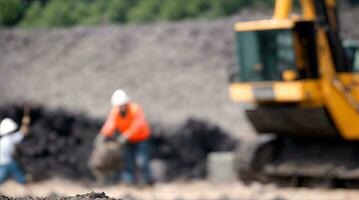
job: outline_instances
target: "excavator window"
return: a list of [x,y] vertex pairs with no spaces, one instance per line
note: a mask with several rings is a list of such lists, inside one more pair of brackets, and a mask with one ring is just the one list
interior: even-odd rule
[[288,80],[319,78],[317,55],[316,40],[314,25],[314,23],[309,21],[298,21],[292,29],[285,29],[263,30],[237,32],[237,44],[239,69],[236,72],[232,81],[246,82],[259,81],[282,81],[286,72],[290,72],[297,74]]
[[353,40],[344,40],[343,42],[343,46],[349,61],[351,65],[351,69],[348,70],[351,72],[359,72],[359,41]]
[[295,70],[296,62],[293,39],[292,30],[282,29],[280,30],[267,30],[253,31],[237,32],[238,50],[239,76],[240,81],[244,82],[249,81],[281,80],[282,80],[282,72],[289,70]]
[[355,55],[354,59],[353,60],[353,71],[355,72],[359,72],[359,49],[357,49]]

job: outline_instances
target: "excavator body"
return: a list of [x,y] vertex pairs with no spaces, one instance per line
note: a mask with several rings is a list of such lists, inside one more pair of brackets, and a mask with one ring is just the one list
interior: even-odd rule
[[292,5],[292,0],[276,0],[274,14],[271,19],[243,22],[239,22],[234,25],[237,40],[238,66],[230,76],[231,83],[229,87],[229,91],[232,101],[250,105],[246,111],[247,117],[259,134],[269,134],[271,139],[255,144],[245,145],[239,164],[241,176],[266,177],[272,176],[293,177],[320,177],[326,179],[354,180],[359,178],[359,158],[355,158],[359,151],[359,120],[359,43],[351,40],[341,41],[337,12],[337,2],[333,0],[301,0],[302,15],[291,15]]

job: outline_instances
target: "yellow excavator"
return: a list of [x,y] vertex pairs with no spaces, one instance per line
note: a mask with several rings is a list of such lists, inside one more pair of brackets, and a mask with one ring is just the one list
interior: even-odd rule
[[247,103],[246,115],[253,126],[259,134],[258,140],[242,144],[239,153],[239,169],[241,178],[247,180],[255,179],[264,181],[280,177],[300,185],[304,185],[308,182],[313,182],[313,178],[330,184],[349,185],[359,180],[359,48],[359,43],[353,40],[342,41],[339,33],[340,28],[338,20],[336,0],[300,0],[301,14],[292,14],[293,0],[275,0],[274,16],[270,19],[243,22],[239,22],[234,25],[237,41],[238,65],[230,77],[229,93],[233,102]]

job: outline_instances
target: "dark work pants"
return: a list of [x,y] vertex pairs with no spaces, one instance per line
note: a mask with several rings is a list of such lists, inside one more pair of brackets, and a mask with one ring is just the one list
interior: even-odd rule
[[23,173],[20,168],[17,162],[16,161],[12,161],[11,163],[3,165],[0,165],[0,184],[1,184],[7,180],[7,178],[13,177],[17,182],[21,184],[25,184],[26,182],[26,180]]
[[121,177],[124,182],[130,183],[134,183],[135,181],[135,169],[138,169],[143,178],[146,183],[150,183],[152,180],[152,175],[150,169],[149,163],[150,159],[150,153],[151,149],[149,140],[148,140],[137,143],[129,143],[125,144],[124,153],[124,169],[122,173],[121,172]]

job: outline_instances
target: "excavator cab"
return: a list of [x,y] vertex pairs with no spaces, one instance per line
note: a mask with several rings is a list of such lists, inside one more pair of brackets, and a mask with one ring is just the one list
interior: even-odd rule
[[281,29],[277,30],[253,31],[237,32],[238,36],[239,50],[239,54],[238,58],[242,58],[238,62],[240,63],[239,74],[239,80],[244,82],[249,81],[267,81],[282,80],[286,78],[283,74],[287,71],[295,71],[295,55],[293,45],[292,31],[290,30]]
[[264,30],[244,30],[249,25],[247,24],[236,25],[237,47],[239,68],[234,76],[233,82],[274,81],[292,81],[300,79],[318,78],[318,69],[315,48],[315,36],[313,23],[304,21],[296,21],[298,22],[288,23],[283,27],[280,26],[276,28],[270,27],[272,29]]
[[[320,88],[320,69],[318,65],[318,59],[315,26],[313,21],[305,20],[298,18],[292,19],[272,19],[237,23],[234,28],[236,32],[238,67],[231,76],[230,92],[232,100],[240,102],[250,102],[256,104],[255,108],[246,110],[246,114],[258,133],[273,133],[283,135],[306,137],[309,135],[313,137],[326,137],[336,135],[337,131],[331,122],[325,107],[319,103],[322,99],[322,94]],[[318,123],[312,123],[315,119]]]

